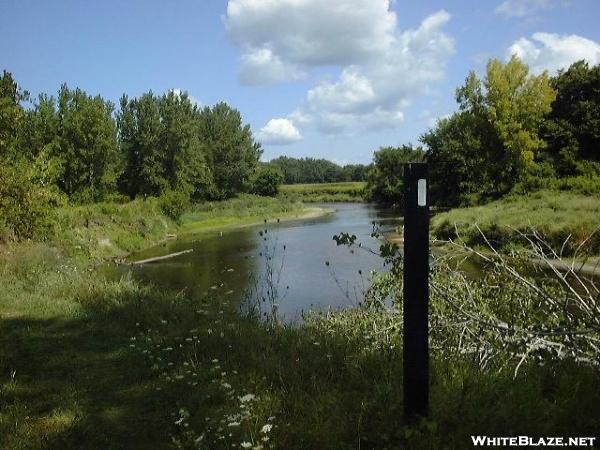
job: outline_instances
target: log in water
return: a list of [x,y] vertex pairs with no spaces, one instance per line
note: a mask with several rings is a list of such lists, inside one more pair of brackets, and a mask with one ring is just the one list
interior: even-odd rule
[[151,263],[159,261],[176,257],[185,254],[192,252],[193,252],[193,248],[161,256],[131,262],[130,265],[138,265]]

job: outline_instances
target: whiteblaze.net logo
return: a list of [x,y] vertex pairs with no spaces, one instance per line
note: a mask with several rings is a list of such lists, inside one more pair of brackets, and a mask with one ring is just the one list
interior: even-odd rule
[[497,437],[485,436],[471,436],[474,447],[483,446],[504,447],[508,446],[523,447],[593,447],[597,437],[543,437],[535,438],[527,436]]

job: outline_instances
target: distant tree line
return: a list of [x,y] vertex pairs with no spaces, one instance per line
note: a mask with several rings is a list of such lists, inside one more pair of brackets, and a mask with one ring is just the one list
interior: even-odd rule
[[184,93],[169,92],[160,96],[149,92],[137,98],[122,97],[118,112],[112,103],[99,96],[92,96],[79,89],[71,89],[63,84],[56,97],[43,94],[30,103],[30,94],[20,88],[9,72],[4,71],[0,81],[0,229],[9,229],[19,236],[29,237],[49,227],[49,209],[67,202],[78,203],[98,201],[125,195],[130,198],[169,195],[174,201],[212,199],[224,199],[243,191],[254,191],[253,182],[260,179],[262,191],[266,191],[264,184],[274,179],[260,176],[259,159],[263,150],[254,140],[249,126],[244,124],[239,111],[222,102],[211,107],[198,108]]
[[270,165],[278,168],[281,172],[283,176],[283,183],[288,184],[311,183],[325,183],[355,181],[365,181],[367,176],[368,166],[359,164],[352,164],[341,166],[331,161],[325,159],[305,158],[297,158],[283,156],[270,160]]

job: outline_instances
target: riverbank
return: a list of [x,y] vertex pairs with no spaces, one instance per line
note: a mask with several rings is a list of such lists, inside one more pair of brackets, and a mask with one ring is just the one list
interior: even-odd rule
[[529,245],[521,234],[529,234],[534,230],[558,252],[562,251],[564,256],[573,256],[600,255],[600,196],[554,191],[539,191],[528,195],[515,195],[477,207],[459,208],[433,216],[431,223],[432,234],[439,239],[446,240],[450,239],[460,241],[472,246],[487,245],[481,233],[498,249]]
[[159,204],[155,199],[137,200],[122,204],[112,203],[102,203],[61,209],[58,213],[58,225],[54,238],[46,244],[58,248],[68,256],[75,259],[81,264],[97,264],[109,259],[122,259],[130,254],[158,244],[168,239],[187,234],[197,234],[229,230],[237,227],[252,226],[270,220],[278,220],[282,221],[307,219],[330,213],[326,208],[305,207],[301,202],[245,194],[223,202],[208,202],[194,205],[175,220],[164,214]]

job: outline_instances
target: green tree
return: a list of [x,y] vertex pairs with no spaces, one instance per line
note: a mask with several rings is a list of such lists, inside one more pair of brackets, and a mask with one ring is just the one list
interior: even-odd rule
[[160,99],[160,107],[163,129],[163,135],[161,141],[161,146],[165,153],[165,174],[171,189],[187,193],[191,198],[200,199],[209,197],[212,189],[212,174],[206,159],[206,150],[199,133],[199,114],[196,107],[192,103],[186,93],[176,94],[171,90]]
[[384,147],[374,153],[373,164],[368,174],[366,190],[367,196],[370,200],[386,204],[398,204],[402,196],[403,186],[403,164],[411,162],[422,162],[425,158],[425,153],[422,148],[409,145],[403,145],[399,147]]
[[121,108],[117,116],[122,149],[126,162],[121,184],[123,190],[131,196],[144,195],[158,196],[167,191],[181,191],[196,199],[210,197],[213,190],[212,172],[207,159],[207,149],[200,133],[201,115],[186,94],[177,94],[170,92],[158,98],[150,91],[137,99],[129,99],[124,95],[121,100]]
[[561,71],[557,76],[552,78],[551,82],[557,93],[556,99],[552,104],[552,111],[544,127],[544,137],[548,144],[547,154],[554,163],[559,174],[564,176],[585,173],[589,167],[600,163],[600,65],[591,67],[584,61],[580,61],[573,64],[565,71]]
[[12,152],[16,151],[16,145],[20,129],[25,118],[25,112],[20,102],[28,99],[29,95],[27,91],[21,90],[10,72],[4,70],[1,78],[0,76],[0,156],[5,156]]
[[59,134],[56,156],[60,159],[63,170],[59,179],[59,185],[63,191],[77,201],[97,200],[107,193],[114,190],[121,168],[121,164],[116,125],[112,115],[114,107],[110,102],[103,100],[100,96],[92,97],[79,89],[71,90],[64,84],[59,91],[58,104]]
[[280,169],[274,166],[268,165],[263,165],[258,168],[257,172],[253,177],[251,183],[251,192],[258,195],[265,196],[269,196],[273,197],[277,195],[279,191],[279,188],[283,180],[283,175]]
[[22,126],[22,130],[19,139],[19,146],[23,152],[28,154],[34,157],[42,153],[46,153],[49,155],[56,155],[60,152],[59,148],[60,124],[55,99],[44,94],[40,94],[33,107],[26,112],[26,116]]
[[157,196],[170,187],[165,170],[166,162],[166,155],[161,146],[164,126],[162,122],[159,100],[151,91],[138,98],[129,100],[127,96],[123,95],[120,101],[120,110],[117,115],[117,121],[122,150],[126,161],[121,183],[126,193],[133,198],[139,195],[148,195]]
[[214,182],[214,187],[211,194],[215,199],[223,199],[228,198],[245,189],[262,153],[260,145],[254,141],[249,125],[243,125],[240,113],[225,103],[219,103],[211,107],[205,107],[200,114],[200,124],[199,128],[200,138],[206,151],[207,160],[212,171]]
[[35,154],[21,146],[23,136],[27,131],[27,113],[20,103],[28,98],[27,92],[21,90],[10,73],[5,71],[0,79],[0,230],[4,236],[12,235],[16,238],[41,238],[50,236],[54,222],[53,210],[61,199],[54,184],[56,169],[46,150]]
[[457,90],[458,112],[448,119],[439,121],[436,127],[423,135],[420,140],[427,145],[432,176],[431,186],[435,201],[449,205],[475,202],[490,197],[497,197],[507,192],[521,179],[532,171],[536,171],[536,160],[545,146],[544,140],[540,138],[540,130],[556,94],[549,81],[547,72],[535,77],[529,75],[527,66],[514,56],[507,64],[492,59],[487,66],[486,76],[482,82],[472,71],[468,76],[464,85]]

